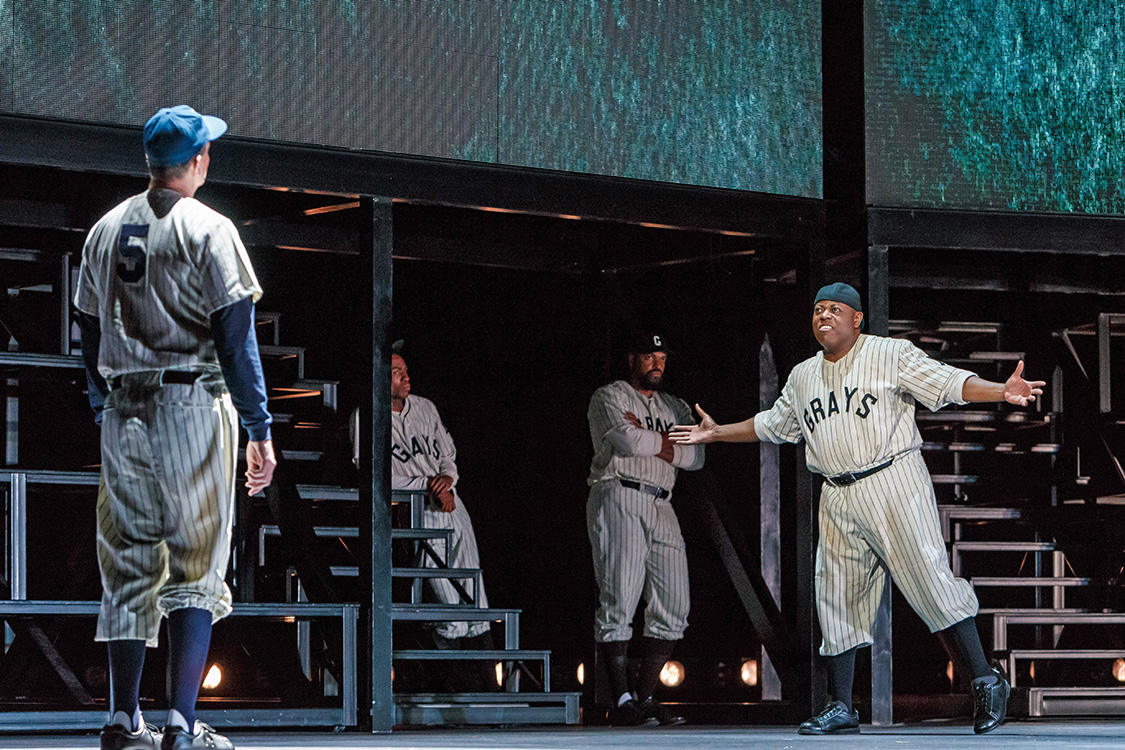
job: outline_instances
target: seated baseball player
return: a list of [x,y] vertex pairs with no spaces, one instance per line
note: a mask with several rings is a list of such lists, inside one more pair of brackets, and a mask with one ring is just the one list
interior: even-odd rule
[[[407,366],[402,354],[402,342],[398,340],[392,348],[391,367],[391,406],[392,412],[391,469],[393,489],[427,491],[428,499],[423,511],[423,522],[426,528],[452,528],[448,551],[444,540],[430,540],[435,551],[452,568],[480,568],[479,554],[471,520],[457,487],[459,477],[456,464],[456,447],[433,402],[411,393],[411,382]],[[489,621],[455,621],[436,623],[432,635],[441,648],[460,648],[487,650],[493,648]],[[432,595],[442,604],[465,604],[464,599],[449,578],[432,578],[426,580]],[[457,581],[480,608],[487,608],[488,602],[482,581],[478,591],[472,578]],[[424,557],[425,565],[436,566],[432,559]],[[486,683],[479,688],[492,687]]]
[[[588,483],[587,523],[600,602],[596,615],[595,638],[601,661],[605,664],[611,693],[610,724],[622,726],[682,725],[684,720],[653,699],[662,669],[687,627],[690,599],[686,549],[676,515],[670,501],[678,469],[697,470],[705,463],[703,447],[674,445],[668,437],[673,424],[691,419],[690,407],[682,400],[662,390],[669,353],[663,336],[649,333],[635,336],[628,349],[628,380],[617,380],[594,391],[587,412],[594,453]],[[642,596],[646,599],[644,635],[640,642],[641,664],[635,680],[629,679],[628,652],[633,633],[632,622]]]
[[979,604],[970,583],[952,574],[939,524],[932,481],[920,452],[922,441],[914,416],[916,402],[934,411],[948,404],[1001,401],[1024,407],[1042,393],[1043,381],[1025,381],[1022,360],[1005,383],[996,383],[932,359],[907,340],[862,334],[863,314],[859,293],[848,284],[836,283],[820,288],[811,312],[812,331],[823,351],[795,366],[774,406],[743,422],[720,425],[697,405],[701,424],[676,426],[670,438],[679,445],[719,442],[805,442],[808,470],[825,477],[820,501],[815,593],[832,700],[819,714],[800,725],[799,734],[859,733],[858,713],[851,704],[856,651],[873,643],[872,629],[888,574],[963,672],[971,678],[975,733],[991,732],[1004,721],[1010,688],[1005,676],[987,661],[975,623]]

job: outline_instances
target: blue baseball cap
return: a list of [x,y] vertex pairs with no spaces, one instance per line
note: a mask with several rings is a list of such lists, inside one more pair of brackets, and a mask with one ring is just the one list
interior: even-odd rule
[[161,109],[149,119],[144,128],[144,147],[148,162],[151,166],[164,167],[185,163],[201,151],[207,143],[221,137],[227,130],[226,122],[217,117],[200,114],[188,105],[178,105],[173,107]]
[[[814,302],[825,301],[833,301],[842,303],[859,312],[863,312],[861,299],[857,290],[849,284],[837,282],[823,287],[817,292]],[[866,316],[861,322],[861,331],[866,329]]]
[[857,311],[862,312],[862,303],[859,294],[855,288],[845,283],[839,282],[822,287],[817,293],[814,302],[823,301],[833,301],[845,304]]

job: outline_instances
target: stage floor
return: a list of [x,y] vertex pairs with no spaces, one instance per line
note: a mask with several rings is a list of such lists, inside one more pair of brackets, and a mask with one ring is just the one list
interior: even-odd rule
[[[597,728],[482,730],[413,730],[384,735],[313,733],[230,733],[237,748],[263,750],[315,749],[414,750],[579,750],[621,750],[632,747],[647,750],[727,750],[780,750],[794,748],[830,747],[845,750],[954,750],[972,747],[993,750],[1104,750],[1125,748],[1125,722],[1023,722],[1010,722],[989,735],[976,737],[969,726],[944,724],[879,727],[864,726],[860,735],[832,737],[802,737],[789,727],[686,727],[646,730]],[[33,750],[41,748],[98,748],[97,736],[0,736],[0,749]]]

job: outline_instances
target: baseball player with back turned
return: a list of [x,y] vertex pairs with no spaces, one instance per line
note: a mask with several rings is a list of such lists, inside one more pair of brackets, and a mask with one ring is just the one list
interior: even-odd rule
[[1005,383],[992,382],[931,359],[909,341],[861,334],[863,315],[859,293],[848,284],[834,283],[819,289],[812,311],[812,330],[823,351],[795,366],[774,406],[740,423],[719,425],[697,405],[702,423],[675,427],[670,439],[682,445],[718,442],[805,442],[808,469],[825,477],[820,503],[815,592],[832,702],[798,729],[801,734],[858,733],[858,712],[851,707],[856,649],[873,644],[872,628],[888,573],[961,670],[971,676],[975,733],[990,732],[1004,721],[1010,688],[1003,674],[987,662],[975,624],[978,603],[970,584],[952,574],[940,529],[931,479],[920,453],[922,442],[914,417],[916,402],[934,411],[950,403],[1006,402],[1023,406],[1035,400],[1045,382],[1024,380],[1022,360]]
[[[663,336],[650,334],[637,336],[628,353],[629,380],[618,380],[596,390],[589,403],[588,418],[594,453],[588,484],[587,522],[600,601],[596,615],[595,640],[608,675],[612,703],[608,717],[614,725],[646,726],[683,724],[683,720],[652,699],[662,668],[686,630],[690,601],[686,552],[678,521],[670,502],[677,469],[697,470],[705,463],[703,446],[674,445],[668,437],[673,425],[691,420],[690,408],[683,400],[661,391],[668,353]],[[628,667],[628,648],[635,611],[642,595],[646,601],[641,667],[632,687]]]
[[[111,720],[101,731],[101,750],[185,750],[189,748],[231,749],[231,741],[195,719],[195,704],[208,654],[212,623],[231,613],[231,594],[224,581],[231,540],[237,454],[236,411],[248,433],[246,485],[252,495],[269,486],[275,466],[266,391],[254,329],[254,304],[262,292],[233,222],[193,198],[208,176],[211,142],[225,133],[226,123],[181,105],[159,110],[144,127],[144,144],[150,175],[149,189],[112,208],[91,230],[85,243],[75,299],[92,404],[101,424],[102,479],[97,505],[97,547],[103,593],[95,640],[108,642],[111,690]],[[162,734],[142,721],[138,696],[146,646],[156,647],[162,616],[168,619],[169,716]]]

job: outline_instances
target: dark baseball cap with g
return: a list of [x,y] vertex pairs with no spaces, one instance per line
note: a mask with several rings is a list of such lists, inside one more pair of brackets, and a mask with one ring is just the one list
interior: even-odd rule
[[649,353],[658,351],[667,352],[671,352],[668,347],[666,338],[661,334],[650,331],[638,332],[631,334],[628,345],[628,353],[635,354]]
[[221,137],[227,130],[227,123],[218,117],[201,114],[188,105],[179,105],[161,109],[149,119],[144,128],[144,148],[150,166],[166,167],[185,163],[201,151],[207,143]]

